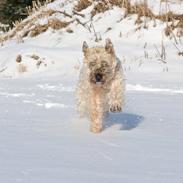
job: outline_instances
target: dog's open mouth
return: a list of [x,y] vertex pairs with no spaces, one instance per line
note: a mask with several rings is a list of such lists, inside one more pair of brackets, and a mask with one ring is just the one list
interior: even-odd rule
[[91,83],[97,85],[95,86],[100,86],[104,84],[104,82],[105,84],[104,77],[102,74],[98,73],[94,73],[90,75],[90,81]]
[[90,83],[96,85],[96,86],[100,86],[104,84],[105,82],[104,81],[100,81],[90,80]]
[[100,86],[104,83],[101,82],[97,82],[95,84],[98,86]]
[[97,87],[103,87],[105,83],[104,81],[99,81],[101,82],[94,82],[93,85],[95,85]]

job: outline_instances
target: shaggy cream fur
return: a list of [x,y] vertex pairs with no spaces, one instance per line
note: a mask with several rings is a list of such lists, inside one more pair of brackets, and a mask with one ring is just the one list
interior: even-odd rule
[[124,78],[123,71],[120,60],[116,57],[112,43],[110,39],[107,39],[105,47],[95,47],[89,48],[86,42],[83,43],[84,62],[81,70],[78,84],[76,90],[76,94],[78,111],[80,112],[81,116],[88,116],[91,122],[90,129],[92,132],[97,133],[101,131],[103,127],[103,120],[105,116],[109,111],[114,112],[121,111],[124,105],[124,99],[125,83]]

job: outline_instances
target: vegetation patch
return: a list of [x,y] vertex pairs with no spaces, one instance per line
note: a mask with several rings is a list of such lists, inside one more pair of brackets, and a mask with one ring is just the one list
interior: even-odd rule
[[48,24],[44,25],[37,25],[31,30],[30,35],[31,37],[35,37],[44,32],[48,29]]
[[[147,3],[147,1],[143,1],[142,3],[135,4],[128,0],[79,0],[77,4],[73,7],[73,14],[70,14],[65,11],[49,9],[48,10],[47,5],[51,0],[46,0],[43,6],[39,1],[35,1],[32,7],[28,7],[27,10],[30,16],[26,19],[22,21],[16,21],[13,23],[14,27],[5,33],[0,35],[0,41],[2,45],[6,41],[13,38],[18,38],[18,42],[25,37],[29,36],[34,37],[46,31],[49,27],[55,30],[59,30],[66,27],[66,32],[71,33],[74,31],[69,28],[69,23],[76,22],[84,27],[90,31],[91,31],[91,28],[81,21],[78,17],[79,16],[83,18],[86,16],[79,12],[92,5],[92,9],[90,13],[91,17],[91,22],[93,17],[99,13],[102,13],[116,6],[123,9],[125,11],[125,15],[123,18],[133,15],[137,15],[137,19],[134,23],[139,25],[137,30],[141,28],[141,27],[148,28],[147,22],[149,19],[154,21],[154,26],[156,26],[156,19],[166,23],[166,27],[164,31],[166,36],[171,36],[176,33],[179,37],[183,36],[183,14],[178,14],[168,11],[166,13],[157,15],[152,12]],[[71,21],[65,21],[55,18],[53,18],[54,14],[61,14],[64,18],[67,17]],[[41,25],[37,23],[38,19],[46,18],[48,21],[48,23]]]
[[55,30],[59,30],[66,27],[71,23],[69,22],[59,21],[61,20],[54,18],[56,19],[50,19],[48,23],[48,26]]
[[106,1],[101,1],[97,2],[97,3],[94,7],[91,13],[92,17],[99,13],[102,13],[108,10],[109,10],[110,6],[109,8],[109,3]]
[[91,5],[92,5],[92,1],[90,0],[79,0],[77,4],[76,6],[75,4],[74,10],[79,12],[85,9]]

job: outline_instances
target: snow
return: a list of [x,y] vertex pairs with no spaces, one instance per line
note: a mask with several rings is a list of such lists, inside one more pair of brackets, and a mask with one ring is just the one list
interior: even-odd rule
[[[123,113],[109,115],[105,122],[105,130],[100,134],[93,134],[89,132],[89,124],[87,119],[80,119],[75,110],[74,97],[74,91],[60,89],[65,85],[71,86],[76,82],[67,78],[62,79],[58,77],[46,78],[35,78],[4,79],[0,83],[1,92],[0,97],[1,106],[0,109],[0,132],[1,136],[0,143],[0,158],[1,162],[0,167],[1,180],[8,183],[15,182],[103,182],[142,182],[174,182],[178,183],[182,181],[182,169],[183,162],[182,155],[183,151],[182,146],[182,107],[183,103],[182,98],[182,94],[164,92],[158,91],[152,93],[142,89],[137,91],[130,89],[130,86],[136,88],[136,85],[130,84],[127,85],[126,99],[126,106]],[[41,86],[52,86],[50,87],[39,87]],[[7,95],[1,94],[3,92],[7,93]]]
[[144,86],[138,84],[134,86],[134,85],[129,84],[128,86],[127,84],[127,91],[137,91],[142,92],[140,91],[147,92],[152,92],[160,94],[159,93],[175,94],[183,94],[183,89],[176,89],[160,88],[156,88]]
[[[126,80],[126,105],[122,113],[109,114],[104,123],[104,130],[99,134],[94,134],[89,131],[89,120],[80,117],[76,110],[74,93],[83,57],[81,49],[82,41],[86,40],[89,45],[96,45],[94,33],[74,23],[69,26],[75,31],[71,35],[64,30],[56,31],[50,30],[34,38],[26,38],[23,43],[18,43],[14,40],[9,41],[0,48],[0,154],[0,180],[4,183],[13,183],[17,182],[30,183],[74,183],[124,183],[182,183],[183,177],[183,142],[183,116],[182,112],[183,100],[183,61],[182,56],[178,56],[177,49],[173,46],[174,40],[163,36],[162,31],[165,26],[162,22],[157,22],[158,26],[153,28],[152,22],[149,22],[149,29],[134,30],[135,15],[119,21],[125,14],[118,7],[101,14],[97,15],[93,21],[97,34],[102,36],[102,41],[96,44],[102,45],[107,37],[111,38],[118,56],[122,62]],[[22,55],[22,63],[28,68],[26,73],[18,73],[18,65],[15,61],[18,54]],[[166,51],[166,63],[162,62],[154,46],[161,50],[162,38]],[[44,63],[37,68],[36,61],[29,56],[37,54]],[[71,12],[73,5],[69,0],[65,10]],[[61,5],[57,2],[48,5],[56,9]],[[89,15],[85,19],[81,18],[83,22],[88,21]],[[182,50],[181,38],[178,47]],[[90,7],[82,12],[89,13]],[[148,58],[144,57],[144,52],[148,53]],[[107,27],[113,28],[106,33]],[[122,32],[122,38],[118,35]]]

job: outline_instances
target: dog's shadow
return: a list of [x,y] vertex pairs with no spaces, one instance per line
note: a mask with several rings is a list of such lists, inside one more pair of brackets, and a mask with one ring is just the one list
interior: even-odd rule
[[111,113],[106,117],[104,127],[106,129],[112,127],[112,126],[117,124],[120,125],[120,130],[131,130],[137,127],[144,119],[144,117],[139,115],[127,113]]

